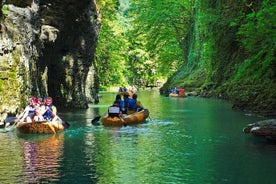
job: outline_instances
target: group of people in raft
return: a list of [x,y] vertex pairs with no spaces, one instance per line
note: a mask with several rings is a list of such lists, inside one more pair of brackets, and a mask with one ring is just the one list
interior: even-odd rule
[[171,94],[177,94],[181,96],[184,96],[185,94],[185,90],[182,86],[181,88],[173,87],[175,88],[171,88],[170,91]]
[[54,121],[58,118],[56,114],[57,113],[57,109],[53,104],[53,100],[51,97],[39,98],[34,97],[30,97],[28,101],[28,105],[26,106],[24,110],[19,116],[19,122],[27,122],[46,121]]
[[[140,101],[137,100],[137,94],[135,93],[130,96],[131,95],[127,92],[123,92],[125,93],[120,93],[116,95],[115,102],[114,100],[113,105],[108,108],[108,116],[113,118],[116,117],[123,117],[134,113],[139,111],[143,110],[143,107]],[[123,96],[123,100],[122,98],[121,96]]]

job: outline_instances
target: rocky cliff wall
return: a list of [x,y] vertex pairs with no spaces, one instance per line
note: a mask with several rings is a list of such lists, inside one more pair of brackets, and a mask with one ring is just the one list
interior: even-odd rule
[[1,2],[0,35],[0,111],[2,120],[8,115],[15,114],[21,111],[26,104],[28,97],[33,95],[39,97],[52,96],[55,104],[59,109],[64,108],[86,108],[89,102],[97,102],[97,85],[98,83],[93,62],[100,22],[99,22],[97,6],[95,0],[84,0],[80,1],[74,0],[7,0]]
[[[248,3],[244,1],[224,0],[209,0],[203,1],[197,0],[195,4],[194,20],[189,33],[186,37],[184,47],[186,60],[182,67],[171,77],[159,91],[163,94],[168,94],[170,88],[183,86],[188,91],[193,91],[197,95],[205,97],[213,97],[225,99],[233,103],[233,108],[252,112],[254,114],[276,117],[276,76],[275,53],[275,43],[272,41],[275,36],[275,32],[273,26],[275,22],[270,14],[275,13],[275,3],[260,0]],[[241,39],[247,40],[245,38],[251,35],[253,39],[258,41],[251,43],[253,49],[246,49],[250,43],[241,44]],[[251,33],[245,36],[240,34],[240,28],[246,24],[248,29],[252,24],[252,30],[246,29],[242,31]],[[257,12],[259,13],[251,22],[246,19],[253,16]],[[254,31],[259,33],[255,35]]]

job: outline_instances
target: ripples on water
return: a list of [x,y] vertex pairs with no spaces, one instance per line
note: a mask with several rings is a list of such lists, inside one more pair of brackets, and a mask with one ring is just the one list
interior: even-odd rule
[[245,116],[242,112],[232,111],[230,104],[218,100],[195,98],[176,99],[160,96],[155,92],[145,92],[139,94],[139,98],[150,111],[151,120],[144,124],[122,127],[113,127],[93,126],[90,121],[96,116],[105,114],[107,108],[114,99],[115,94],[104,94],[101,99],[101,103],[97,105],[90,105],[90,109],[64,113],[60,116],[71,124],[69,129],[57,135],[22,135],[15,132],[0,132],[2,143],[0,147],[0,183],[91,183],[108,184],[112,183],[125,184],[133,184],[172,183],[176,184],[193,183],[243,183],[272,183],[276,178],[275,171],[276,145],[254,137],[242,134],[242,129],[245,125],[261,119],[260,117]]

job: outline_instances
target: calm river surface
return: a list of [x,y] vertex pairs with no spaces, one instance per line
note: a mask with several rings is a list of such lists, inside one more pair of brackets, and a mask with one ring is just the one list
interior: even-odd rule
[[204,184],[208,183],[213,184],[265,184],[276,183],[276,144],[271,143],[247,134],[243,134],[242,129],[247,124],[262,120],[262,118],[249,116],[245,112],[233,111],[230,104],[220,100],[197,98],[193,97],[183,98],[173,98],[160,96],[158,91],[144,91],[138,93],[138,98],[150,112],[150,120],[146,123],[140,125],[117,128],[109,128],[101,126],[93,126],[90,121],[94,116],[105,114],[107,108],[113,101],[116,93],[105,93],[101,94],[100,104],[90,106],[88,110],[60,113],[60,117],[71,124],[70,129],[56,135],[22,135],[15,131],[5,132],[0,129],[0,183],[66,183],[129,184]]

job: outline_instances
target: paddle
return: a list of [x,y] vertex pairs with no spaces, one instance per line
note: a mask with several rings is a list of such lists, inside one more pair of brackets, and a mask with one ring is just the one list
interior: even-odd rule
[[56,114],[56,116],[62,123],[62,124],[64,127],[66,129],[70,127],[70,124],[68,122],[64,121]]
[[13,124],[17,123],[18,123],[18,122],[24,115],[26,111],[26,109],[24,109],[24,111],[19,115],[19,119],[18,117],[9,117],[5,119],[4,123],[6,124],[10,124],[10,123],[15,121],[17,118],[17,122],[16,122]]
[[91,123],[94,125],[99,125],[99,123],[98,123],[101,117],[102,116],[97,116],[93,119],[92,119]]
[[[93,119],[92,119],[91,123],[96,126],[101,124],[98,123],[101,117],[102,116],[97,116]],[[120,115],[119,117],[121,121],[122,121],[124,126],[126,126],[125,121]]]
[[[9,127],[8,131],[11,130],[12,127],[15,126],[16,123],[14,121],[18,118],[16,117],[9,117],[5,119],[4,123],[4,127],[6,130],[9,126],[10,128]],[[12,121],[13,123],[11,126]]]
[[[151,119],[150,114],[148,117],[150,121],[152,121],[152,117]],[[140,105],[142,106],[142,109],[143,111],[144,107],[140,101]]]
[[[14,122],[10,127],[9,130],[10,130],[15,126],[18,124],[20,119],[23,118],[23,117],[26,112],[26,107],[23,112],[19,115],[19,119],[18,117],[10,117],[6,118],[4,122],[5,122],[5,128],[9,127],[10,123],[13,122]],[[17,119],[17,121],[15,122],[14,121]]]
[[6,125],[12,123],[10,122],[14,122],[17,118],[18,117],[7,117],[4,121],[5,125],[6,127]]
[[[64,127],[66,129],[70,127],[70,124],[67,122],[62,120],[57,114],[56,112],[55,117],[57,117],[57,119],[59,119],[62,123],[62,124]],[[49,108],[48,110],[52,113],[53,113]]]
[[[10,117],[6,118],[4,122],[5,124],[5,128],[6,128],[12,123],[10,122],[14,122],[10,128],[8,129],[10,129],[16,125],[17,125],[19,121],[23,116],[26,110],[25,108],[24,111],[21,113],[19,118],[17,117]],[[16,122],[14,121],[17,120]]]
[[122,122],[123,122],[123,126],[127,126],[125,121],[120,115],[119,117]]
[[[96,126],[100,125],[100,123],[99,122],[102,116],[99,115],[97,116],[91,120],[91,123]],[[106,110],[104,114],[107,114],[108,113],[108,109],[107,112]]]
[[[9,129],[7,130],[9,131],[19,123],[19,121],[17,117],[10,117],[6,118],[7,119],[3,122],[5,122],[5,129]],[[10,125],[11,122],[14,122],[11,126]],[[14,121],[17,119],[17,120],[15,123]]]
[[151,119],[150,114],[148,117],[150,121],[152,121],[152,117]]

